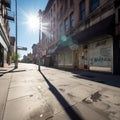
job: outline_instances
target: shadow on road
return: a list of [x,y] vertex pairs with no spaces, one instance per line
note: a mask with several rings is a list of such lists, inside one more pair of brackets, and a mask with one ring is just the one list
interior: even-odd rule
[[49,89],[54,95],[64,109],[65,111],[71,119],[72,120],[83,120],[83,118],[76,113],[76,112],[69,104],[65,99],[59,92],[49,81],[41,71],[40,72],[44,78],[49,87]]

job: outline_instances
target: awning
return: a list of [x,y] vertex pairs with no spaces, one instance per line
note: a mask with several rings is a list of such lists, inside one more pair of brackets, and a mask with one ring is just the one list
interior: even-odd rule
[[87,29],[85,29],[85,30],[78,33],[72,36],[72,39],[74,43],[79,43],[88,41],[93,39],[94,38],[99,36],[108,34],[109,35],[114,35],[115,33],[115,16],[113,15],[109,17],[96,24],[92,26]]
[[56,52],[57,48],[57,46],[52,49],[49,49],[48,54],[54,54]]

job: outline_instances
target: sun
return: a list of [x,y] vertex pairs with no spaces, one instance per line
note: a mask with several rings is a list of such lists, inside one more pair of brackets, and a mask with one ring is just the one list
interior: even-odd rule
[[36,16],[32,14],[28,16],[27,17],[27,24],[30,29],[34,30],[34,31],[39,29],[39,17]]

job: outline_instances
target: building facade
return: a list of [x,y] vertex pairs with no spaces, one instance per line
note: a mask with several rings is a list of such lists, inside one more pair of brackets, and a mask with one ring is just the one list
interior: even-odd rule
[[45,59],[47,59],[47,62],[46,62],[48,66],[54,66],[66,68],[71,68],[80,69],[109,72],[111,73],[120,74],[120,39],[120,1],[118,0],[60,0],[49,0],[49,1],[44,12],[44,16],[43,18],[46,23],[49,23],[47,27],[47,33],[49,34],[44,34],[45,32],[43,31],[44,36],[42,39],[42,43],[41,43],[43,47],[46,52],[44,56]]
[[4,67],[4,66],[6,63],[9,64],[11,63],[11,58],[12,54],[11,52],[12,48],[11,50],[11,45],[12,45],[14,44],[10,44],[10,36],[9,31],[10,33],[9,21],[7,20],[13,20],[13,18],[8,15],[8,11],[10,11],[10,9],[11,1],[9,0],[0,0],[0,67]]
[[41,56],[42,60],[41,60],[43,65],[48,66],[55,66],[55,61],[56,61],[55,59],[56,57],[54,53],[57,47],[58,41],[58,36],[57,38],[58,32],[57,33],[58,29],[57,16],[58,13],[57,12],[57,1],[55,0],[49,0],[46,7],[44,11],[43,10],[41,15],[41,13],[39,14],[41,19],[42,16],[42,38],[40,35],[40,45],[41,51],[40,49],[41,53]]

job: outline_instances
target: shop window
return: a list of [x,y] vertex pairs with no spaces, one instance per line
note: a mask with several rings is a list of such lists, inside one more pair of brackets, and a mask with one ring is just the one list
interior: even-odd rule
[[70,15],[70,27],[73,28],[74,26],[74,13],[73,11]]
[[85,0],[82,0],[80,3],[79,8],[80,13],[79,11],[80,14],[80,20],[84,19],[86,15],[85,4]]
[[93,12],[99,5],[99,0],[90,0],[90,12]]

